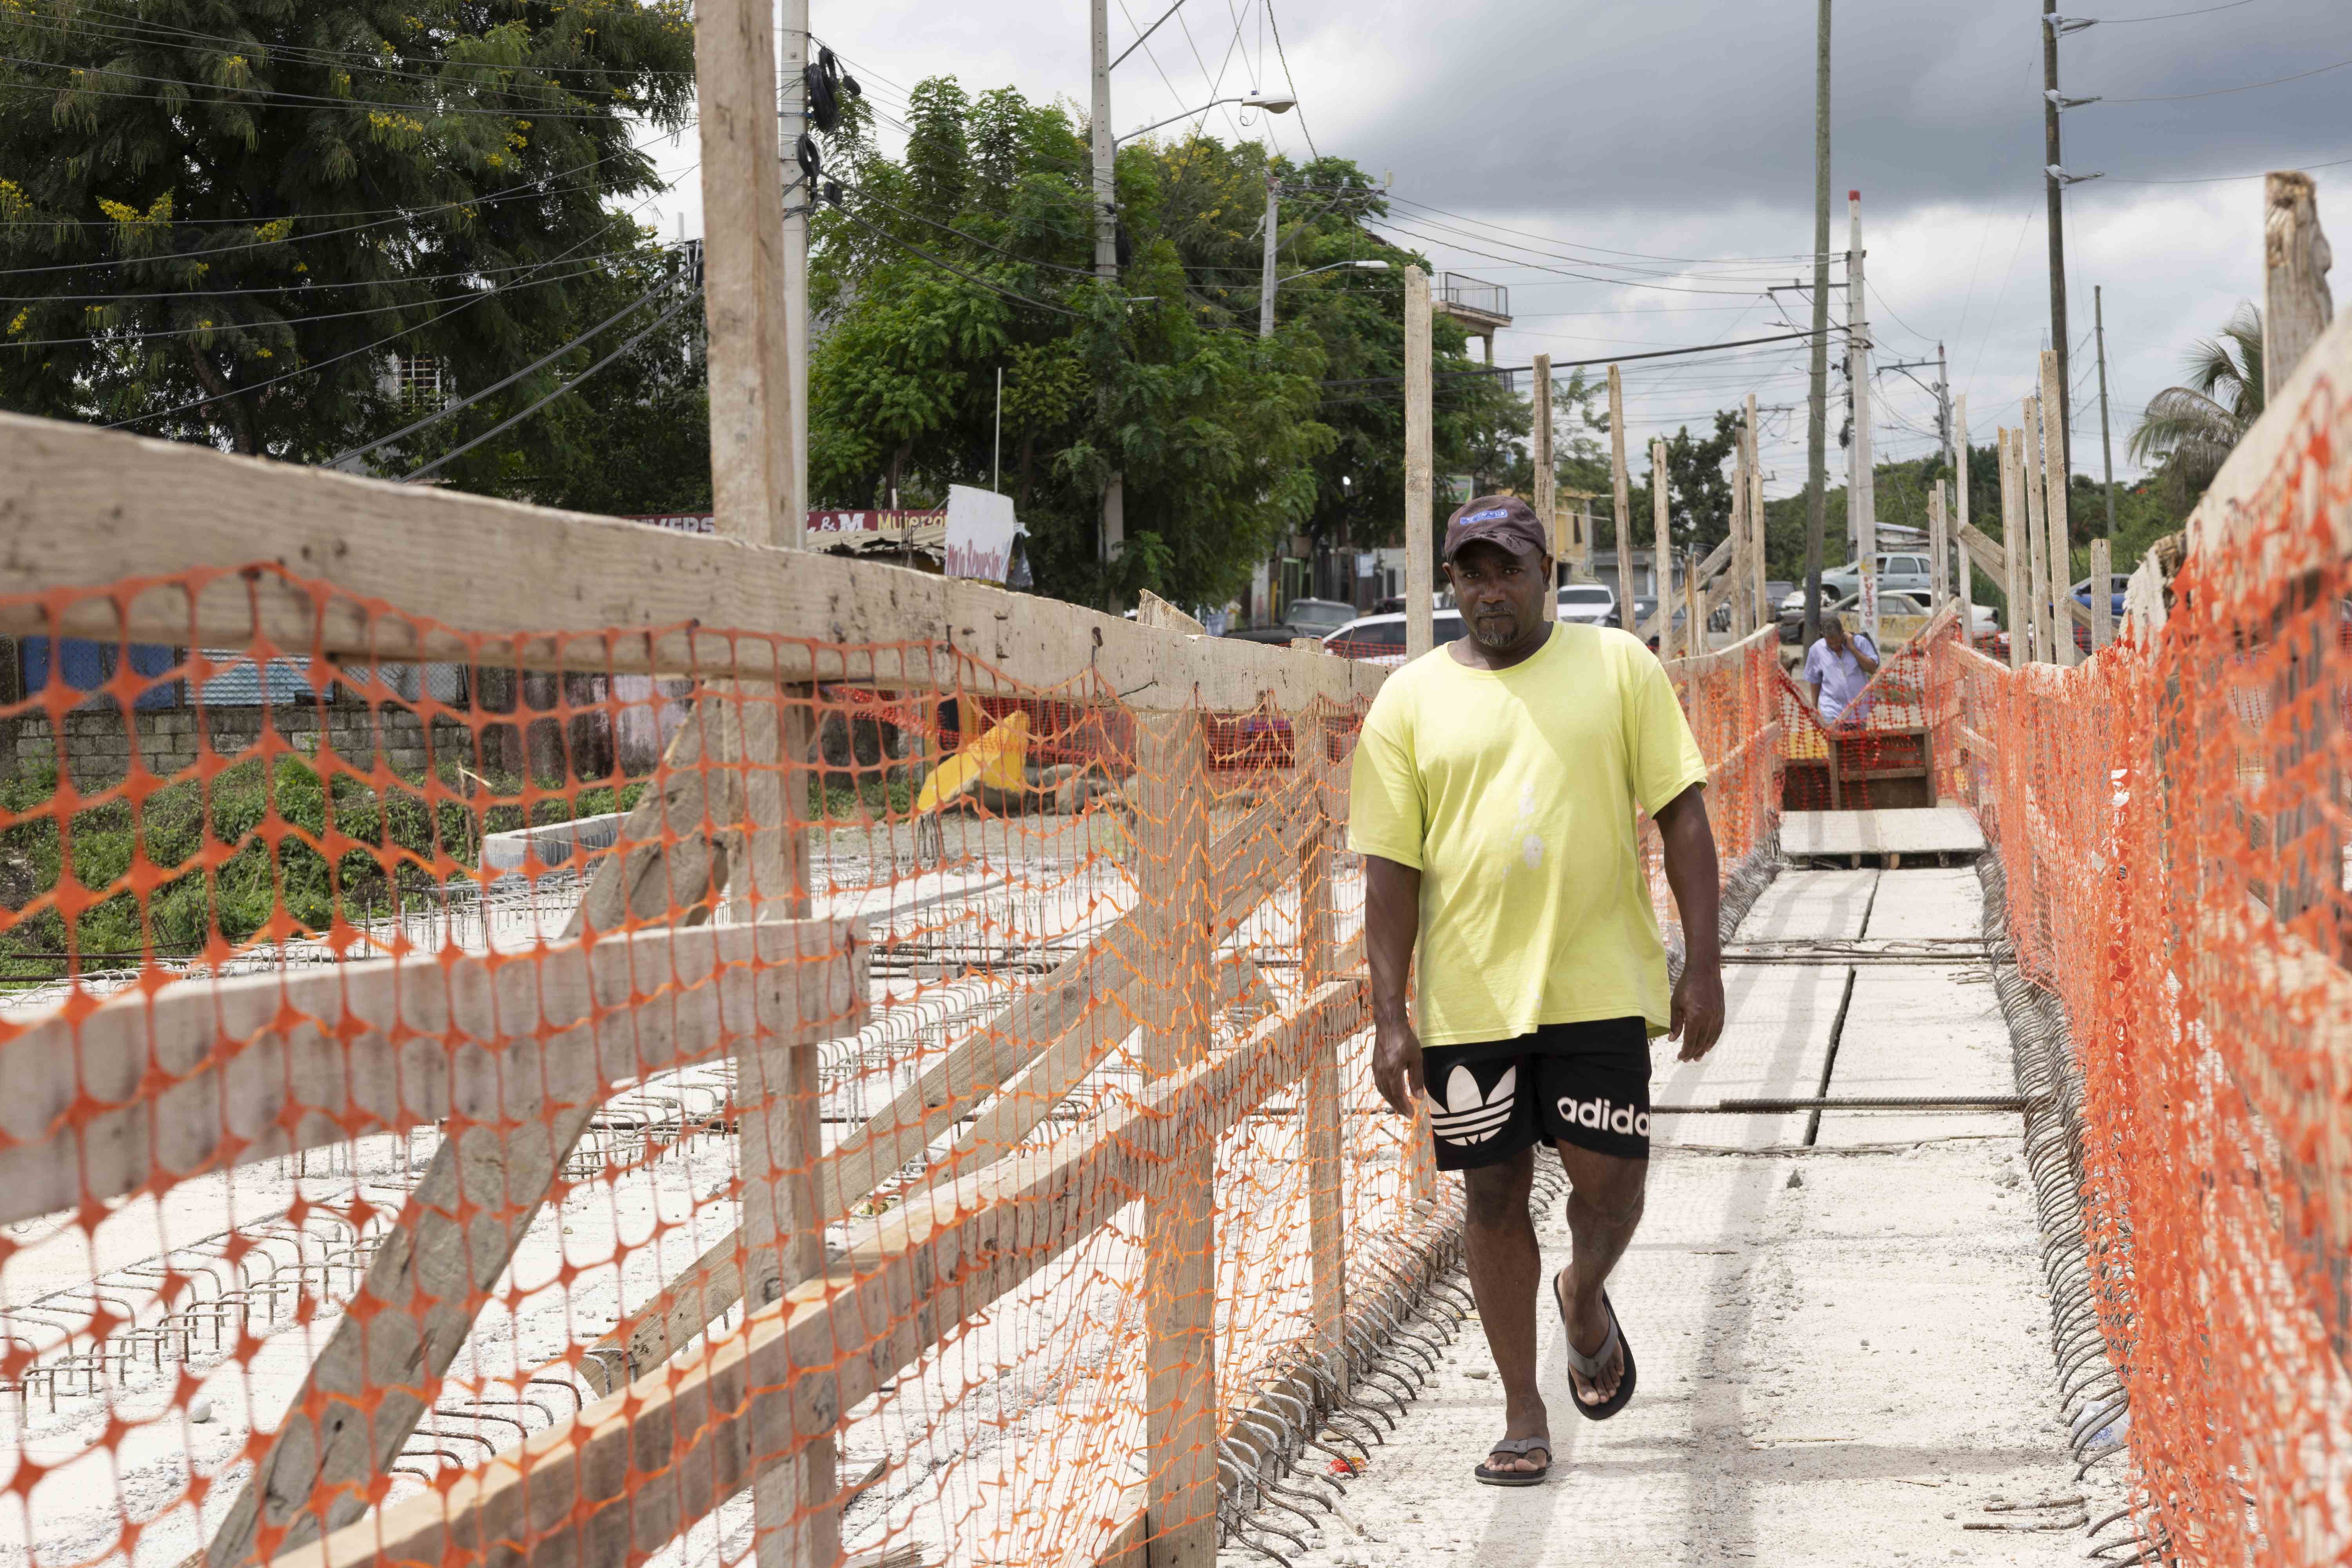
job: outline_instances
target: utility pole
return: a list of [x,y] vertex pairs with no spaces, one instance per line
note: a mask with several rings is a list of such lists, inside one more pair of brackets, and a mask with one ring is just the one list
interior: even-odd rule
[[1266,195],[1263,252],[1259,335],[1262,340],[1270,337],[1274,329],[1276,272],[1277,230],[1279,177],[1270,165],[1265,175]]
[[[1115,143],[1111,120],[1110,71],[1107,0],[1091,0],[1092,108],[1091,142],[1095,229],[1095,274],[1107,284],[1117,279],[1117,226],[1115,184]],[[1115,466],[1107,479],[1101,504],[1098,558],[1106,563],[1117,558],[1123,545],[1123,476]],[[1103,414],[1108,415],[1108,388],[1097,393]]]
[[2059,95],[2058,59],[2059,20],[2055,0],[2042,0],[2046,193],[2052,341],[2057,358],[2059,405],[2049,415],[2061,437],[2055,456],[2061,473],[2071,473],[2071,420],[2069,413],[2068,335],[2063,237],[2063,180],[2060,122],[2063,104]]
[[1533,508],[1543,525],[1553,562],[1552,579],[1545,602],[1544,619],[1556,622],[1559,615],[1559,588],[1560,563],[1566,552],[1561,546],[1561,531],[1558,519],[1552,423],[1552,390],[1549,355],[1535,354],[1532,366],[1531,447]]
[[[804,548],[808,489],[809,416],[808,412],[808,216],[820,195],[815,183],[802,177],[802,188],[783,205],[782,260],[791,399],[791,452],[786,469],[782,543]],[[782,0],[781,58],[779,63],[781,163],[787,174],[797,174],[798,139],[808,131],[805,67],[808,62],[808,0]]]
[[1871,436],[1871,348],[1867,312],[1859,190],[1849,190],[1850,245],[1848,256],[1850,378],[1853,400],[1853,476],[1849,489],[1849,515],[1854,534],[1863,627],[1875,647],[1879,634],[1879,616],[1874,461]]
[[1802,640],[1808,647],[1819,637],[1821,619],[1821,584],[1825,521],[1830,196],[1832,0],[1818,0],[1814,256],[1808,431],[1808,475],[1805,616]]
[[[1961,468],[1955,451],[1955,424],[1945,344],[1937,342],[1937,384],[1939,426],[1948,473],[1957,476]],[[1953,567],[1964,573],[1969,569],[1965,546],[1958,542],[1957,514],[1948,514],[1945,544],[1937,563],[1946,588],[1954,588]],[[1961,627],[1964,639],[1969,635],[1968,626]],[[1952,552],[1957,548],[1958,557],[1955,563]]]

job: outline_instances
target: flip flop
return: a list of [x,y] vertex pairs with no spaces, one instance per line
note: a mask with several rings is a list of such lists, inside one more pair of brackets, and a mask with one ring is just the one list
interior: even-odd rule
[[1538,1485],[1547,1480],[1550,1468],[1551,1441],[1548,1435],[1500,1440],[1490,1447],[1489,1456],[1499,1453],[1524,1459],[1534,1450],[1540,1449],[1547,1454],[1547,1462],[1542,1469],[1531,1471],[1496,1470],[1481,1462],[1474,1470],[1474,1476],[1480,1483],[1501,1487],[1529,1487]]
[[1596,1384],[1609,1363],[1612,1344],[1622,1356],[1622,1374],[1614,1394],[1600,1405],[1590,1405],[1578,1395],[1571,1378],[1570,1398],[1579,1414],[1591,1421],[1607,1420],[1623,1408],[1633,1395],[1636,1384],[1636,1367],[1633,1354],[1604,1289],[1601,1297],[1609,1319],[1609,1331],[1598,1352],[1589,1357],[1575,1348],[1568,1305],[1560,1286],[1560,1276],[1554,1275],[1554,1293],[1567,1334],[1565,1348],[1570,1370],[1590,1384]]

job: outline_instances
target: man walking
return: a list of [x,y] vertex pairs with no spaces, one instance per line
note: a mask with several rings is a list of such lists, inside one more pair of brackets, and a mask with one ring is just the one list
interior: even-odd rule
[[1865,633],[1848,634],[1839,615],[1827,614],[1823,616],[1821,638],[1807,651],[1804,672],[1822,723],[1832,723],[1862,697],[1870,680],[1881,668],[1878,650]]
[[[1467,1191],[1467,1268],[1505,1396],[1504,1433],[1474,1472],[1489,1485],[1534,1486],[1551,1468],[1548,1407],[1537,1383],[1539,1250],[1528,1204],[1538,1142],[1554,1146],[1570,1178],[1571,1263],[1549,1286],[1565,1326],[1572,1405],[1591,1420],[1613,1416],[1636,1389],[1636,1359],[1603,1286],[1641,1218],[1648,1149],[1650,1037],[1679,1034],[1685,1061],[1710,1050],[1722,1028],[1717,857],[1703,799],[1706,768],[1664,668],[1638,638],[1617,629],[1543,619],[1553,575],[1543,524],[1516,498],[1474,500],[1449,521],[1443,554],[1469,634],[1391,675],[1368,712],[1352,764],[1349,847],[1366,858],[1366,944],[1375,1019],[1374,1078],[1390,1106],[1410,1115],[1409,1093],[1427,1096],[1438,1169],[1461,1172]],[[1656,821],[1686,942],[1686,964],[1673,994],[1637,844],[1636,807]],[[1419,943],[1418,1030],[1407,1016],[1405,982]]]

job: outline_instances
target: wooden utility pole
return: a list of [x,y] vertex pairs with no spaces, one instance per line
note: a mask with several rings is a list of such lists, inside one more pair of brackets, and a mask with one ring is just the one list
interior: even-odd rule
[[1928,531],[1931,567],[1930,605],[1938,610],[1945,602],[1945,595],[1943,564],[1948,540],[1944,483],[1939,478],[1932,486],[1928,497]]
[[1549,355],[1540,353],[1532,357],[1531,459],[1533,473],[1533,509],[1543,524],[1553,562],[1551,590],[1546,596],[1544,615],[1548,622],[1559,619],[1559,567],[1564,554],[1556,503],[1556,475],[1553,458],[1552,395]]
[[1767,587],[1769,544],[1760,472],[1759,441],[1756,397],[1751,392],[1744,401],[1743,441],[1747,460],[1748,498],[1747,509],[1749,529],[1749,587],[1756,620],[1749,631],[1776,624],[1779,607],[1770,602]]
[[2095,338],[2098,372],[2105,520],[2105,532],[2091,542],[2092,613],[2092,639],[2095,651],[2107,647],[2114,636],[2113,602],[2111,594],[2113,538],[2116,528],[2116,493],[2113,469],[2106,364],[2104,343],[2103,289],[2095,285]]
[[1408,661],[1431,649],[1434,591],[1432,530],[1433,507],[1432,305],[1428,277],[1418,266],[1405,268],[1403,370],[1405,442],[1404,502],[1407,562],[1406,617]]
[[1830,279],[1832,0],[1818,0],[1816,108],[1814,147],[1815,189],[1814,256],[1808,424],[1807,523],[1805,559],[1805,610],[1801,642],[1809,647],[1820,636],[1826,502],[1826,431]]
[[2068,499],[2068,469],[2063,466],[2065,388],[2063,364],[2054,351],[2043,351],[2041,361],[2042,440],[2042,483],[2045,490],[2044,524],[2049,551],[2049,609],[2053,662],[2073,667],[2079,659],[2071,611],[2071,534]]
[[1619,597],[1627,605],[1635,596],[1633,561],[1634,540],[1630,516],[1630,488],[1621,372],[1613,363],[1607,371],[1615,543],[1619,561]]
[[[1118,278],[1115,176],[1116,140],[1112,124],[1110,55],[1107,0],[1090,0],[1090,45],[1092,79],[1090,142],[1095,276],[1104,283],[1115,283]],[[1106,567],[1123,552],[1123,474],[1115,465],[1107,477],[1099,503],[1097,561]],[[1110,392],[1107,385],[1097,389],[1097,409],[1108,419]]]
[[2264,374],[2266,397],[2281,389],[2307,350],[2332,322],[2332,298],[2326,278],[2333,258],[2316,216],[2315,184],[2305,173],[2275,171],[2267,176],[2265,196],[2265,249]]
[[1655,541],[1654,564],[1657,590],[1655,596],[1659,658],[1663,660],[1676,657],[1672,624],[1675,601],[1667,489],[1666,442],[1654,438],[1651,444],[1653,505]]
[[2042,0],[2044,86],[2046,221],[2047,227],[2052,343],[2057,358],[2057,397],[2044,422],[2058,432],[2054,464],[2062,474],[2071,471],[2068,407],[2068,354],[2071,342],[2068,330],[2063,236],[2063,163],[2061,146],[2058,45],[2061,27],[2055,0]]

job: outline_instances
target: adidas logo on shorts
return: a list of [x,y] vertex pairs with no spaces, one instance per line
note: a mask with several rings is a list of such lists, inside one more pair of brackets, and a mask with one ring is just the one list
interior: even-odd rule
[[1466,1066],[1456,1065],[1446,1078],[1444,1103],[1441,1104],[1431,1095],[1431,1121],[1435,1135],[1445,1142],[1462,1145],[1475,1144],[1491,1138],[1507,1123],[1511,1116],[1517,1091],[1517,1065],[1506,1070],[1491,1094],[1482,1098],[1475,1078]]
[[1581,1127],[1646,1139],[1649,1135],[1650,1114],[1630,1106],[1617,1108],[1611,1100],[1603,1099],[1580,1101],[1563,1096],[1556,1103],[1556,1110],[1563,1121]]

